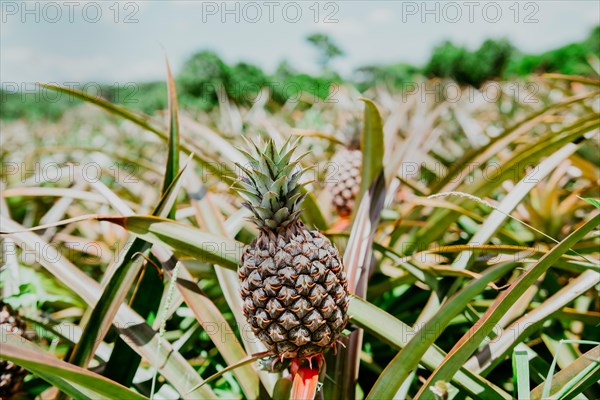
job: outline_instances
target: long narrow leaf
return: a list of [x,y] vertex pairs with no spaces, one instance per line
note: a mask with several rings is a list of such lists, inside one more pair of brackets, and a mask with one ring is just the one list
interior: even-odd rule
[[199,262],[216,263],[236,271],[244,245],[238,242],[207,233],[199,229],[163,218],[147,216],[113,217],[108,216],[99,218],[99,220],[108,221],[122,226],[126,229],[149,242],[161,245],[170,250],[186,254],[195,257]]
[[[173,257],[172,253],[158,247],[155,252],[159,260],[165,267],[172,279],[175,275],[174,270],[178,270],[175,283],[185,302],[192,311],[227,363],[234,364],[248,357],[237,338],[233,334],[233,330],[214,303],[203,293],[189,272],[180,261]],[[249,398],[257,397],[258,392],[258,380],[254,370],[251,366],[245,365],[233,371],[242,388]]]
[[[137,314],[125,305],[121,305],[114,319],[114,323],[118,328],[118,332],[131,347],[139,354],[150,362],[160,366],[160,371],[173,385],[180,394],[189,392],[190,388],[202,383],[202,380],[195,369],[191,367],[184,358],[167,343],[163,344],[159,351],[157,351],[158,338],[155,331]],[[70,288],[90,306],[96,305],[102,294],[102,289],[99,284],[63,257],[57,257],[53,252],[41,251],[35,260],[65,285]],[[12,220],[0,215],[0,225],[3,231],[13,233],[7,233],[23,251],[35,252],[41,249],[52,250],[54,247]],[[217,397],[208,386],[193,391],[194,397],[211,399]]]
[[[180,150],[179,145],[180,142],[179,133],[178,105],[175,84],[168,61],[166,62],[167,72],[168,101],[169,109],[169,133],[168,137],[166,166],[161,193],[163,197],[166,195],[169,187],[175,180],[179,172],[179,154]],[[169,218],[174,219],[174,208],[172,208],[169,213]]]
[[[198,229],[164,219],[153,217],[131,216],[133,217],[103,217],[102,219],[121,225],[129,229],[134,233],[156,244],[160,244],[172,250],[177,250],[205,261],[214,262],[235,269],[240,260],[243,245],[237,242],[208,234]],[[353,322],[386,340],[391,344],[400,348],[407,343],[406,333],[413,330],[381,310],[357,298],[352,298],[349,313]],[[461,370],[455,378],[457,383],[463,388],[473,394],[486,393],[488,398],[499,399],[506,399],[511,398],[488,381],[465,370]],[[423,364],[428,368],[433,369],[444,359],[444,353],[435,348],[425,353]]]
[[[242,311],[243,307],[241,295],[239,295],[240,285],[236,271],[224,268],[217,263],[214,270],[228,305],[234,315],[239,328],[247,326],[247,323]],[[201,224],[207,228],[208,232],[222,236],[231,239],[237,232],[228,230],[222,217],[212,200],[211,194],[207,193],[202,200],[198,200],[192,197],[192,205],[196,211],[196,217]],[[275,383],[275,376],[265,371],[258,371],[250,366],[241,371],[246,375],[239,378],[244,380],[244,387],[247,391],[253,388],[258,388],[258,382],[256,379],[257,372],[261,381],[269,393],[272,393]],[[242,341],[248,354],[256,354],[267,350],[255,336],[251,330],[243,329],[244,334],[241,335]],[[194,192],[200,189],[200,183],[196,176],[192,176],[189,181],[188,186],[188,191]],[[254,390],[245,394],[251,398],[256,396],[258,390]]]
[[[367,330],[381,340],[397,349],[404,347],[415,333],[415,329],[370,303],[357,297],[352,297],[350,303],[349,314],[353,323]],[[465,369],[461,368],[452,379],[452,383],[457,385],[475,398],[488,399],[512,399],[511,395],[505,392],[486,379]],[[444,359],[445,353],[434,344],[425,352],[420,363],[429,370],[434,370]]]
[[515,351],[513,354],[513,379],[516,389],[517,395],[517,399],[522,400],[528,400],[529,398],[530,391],[528,353],[524,351]]
[[383,162],[385,149],[384,145],[383,130],[383,123],[378,109],[374,102],[365,98],[359,98],[365,103],[364,120],[364,130],[361,136],[361,143],[363,160],[362,165],[360,190],[356,200],[358,205],[362,197],[370,188],[372,185],[384,171]]
[[[549,155],[571,142],[591,131],[600,127],[600,123],[595,115],[585,115],[558,133],[550,132],[529,145],[524,149],[515,153],[513,157],[505,161],[502,169],[494,179],[480,179],[471,184],[465,185],[457,190],[482,198],[486,196],[506,179],[512,179],[522,174],[526,166],[536,162],[543,157]],[[441,236],[459,216],[458,212],[447,210],[437,210],[429,219],[428,223],[425,227],[415,231],[408,241],[405,252],[411,254],[420,243],[431,243]],[[461,199],[458,205],[464,204],[469,199]]]
[[[177,96],[174,81],[168,61],[166,61],[169,114],[169,122],[168,151],[161,193],[161,199],[155,210],[154,215],[166,215],[173,220],[175,216],[177,191],[172,191],[172,186],[176,184],[180,175],[179,168],[179,125]],[[150,315],[155,315],[160,303],[161,296],[156,295],[163,292],[163,283],[161,275],[155,268],[148,268],[147,264],[136,284],[136,290],[131,297],[130,302],[132,309],[144,318],[148,319]],[[131,385],[134,376],[141,359],[122,339],[118,338],[115,344],[115,348],[107,364],[105,375],[125,385]],[[137,239],[132,247],[136,247],[136,252],[145,252],[149,247],[143,240]],[[123,286],[112,290],[127,290]],[[156,262],[155,258],[151,255],[151,261]],[[169,197],[169,193],[174,194]]]
[[[384,151],[383,127],[379,111],[374,103],[370,100],[362,98],[365,104],[364,121],[364,129],[361,136],[362,154],[363,160],[361,176],[361,187],[357,200],[358,208],[355,215],[349,240],[344,257],[344,263],[348,279],[349,291],[361,297],[365,296],[372,258],[372,246],[374,235],[380,219],[385,199],[386,190],[383,163]],[[329,384],[327,388],[331,396],[342,398],[354,398],[362,345],[362,330],[357,330],[350,335],[347,346],[339,351],[332,364],[334,385]]]
[[472,353],[476,350],[480,343],[518,298],[555,262],[567,251],[600,223],[600,214],[593,217],[563,240],[526,272],[504,292],[498,297],[494,303],[480,319],[461,339],[452,349],[441,364],[432,374],[417,394],[417,398],[432,399],[434,394],[428,389],[438,381],[447,381],[454,375]]
[[454,296],[428,321],[424,323],[412,338],[394,358],[379,377],[369,394],[368,399],[387,398],[393,396],[412,370],[417,367],[426,352],[456,315],[463,311],[469,301],[484,290],[490,282],[498,279],[515,267],[513,263],[507,263],[490,269],[478,279],[472,281],[463,289]]
[[80,399],[82,394],[91,399],[99,398],[116,399],[144,399],[147,398],[131,390],[100,375],[57,359],[52,355],[39,350],[35,350],[32,343],[24,347],[25,339],[14,334],[9,334],[4,330],[0,330],[0,339],[2,344],[0,348],[0,358],[11,361],[34,373],[39,373],[43,376],[53,376],[51,383],[68,394]]
[[[81,339],[77,344],[70,358],[70,363],[85,367],[94,353],[97,346],[102,340],[116,314],[143,262],[143,259],[136,258],[135,255],[148,249],[149,245],[142,240],[134,239],[121,251],[115,262],[117,267],[108,269],[114,271],[100,299],[95,305],[88,323],[84,329]],[[166,192],[155,211],[156,215],[168,215],[180,187],[178,183],[185,168],[179,173],[168,187],[170,191]]]
[[[168,134],[163,130],[150,123],[150,116],[133,112],[123,107],[111,103],[99,97],[93,96],[79,90],[71,88],[50,84],[46,84],[40,83],[39,85],[45,88],[63,93],[102,108],[109,113],[123,118],[130,121],[140,127],[154,133],[162,139],[168,141]],[[204,157],[201,149],[191,144],[189,140],[183,140],[180,144],[181,148],[189,154],[194,154],[194,158],[198,161],[207,172],[225,181],[230,183],[235,175],[232,170],[227,170],[224,165],[216,162],[214,158]]]
[[[552,172],[563,160],[575,152],[579,146],[572,143],[568,143],[562,148],[554,153],[543,161],[534,169],[535,173],[535,177],[528,176],[522,179],[501,202],[486,219],[485,222],[471,239],[469,245],[479,244],[488,242],[492,236],[505,220],[512,211],[521,201],[538,183],[542,179]],[[462,269],[467,267],[471,260],[472,253],[467,251],[458,255],[453,265],[456,268]]]
[[504,329],[507,332],[514,332],[514,334],[508,335],[502,335],[490,343],[486,343],[479,351],[467,361],[464,366],[478,373],[483,372],[485,376],[496,367],[507,355],[514,346],[523,340],[534,331],[538,329],[541,324],[545,322],[547,318],[553,317],[557,312],[583,293],[595,286],[599,277],[598,271],[588,270],[583,273],[540,304]]
[[[551,380],[548,395],[559,398],[559,393],[567,389],[570,399],[587,388],[584,380],[591,384],[598,381],[600,370],[600,346],[596,346],[581,356],[574,362],[554,375]],[[541,400],[543,391],[547,385],[545,381],[530,392],[530,400]],[[563,392],[563,396],[567,394]]]
[[[207,333],[226,361],[230,364],[236,363],[237,361],[246,357],[245,353],[235,337],[231,342],[222,340],[233,331],[223,316],[209,298],[204,295],[187,269],[171,252],[162,247],[154,246],[151,254],[156,257],[172,280],[175,275],[174,271],[178,269],[176,285],[184,300],[195,315],[199,323],[205,328]],[[254,373],[249,366],[234,370],[234,374],[249,397],[254,397],[256,392],[256,379]],[[118,203],[114,205],[129,215],[131,211],[120,201],[115,199]],[[166,219],[150,217],[149,225],[153,223],[156,219],[164,221],[169,224],[182,225]],[[160,206],[163,211],[169,210],[171,202],[161,202]],[[224,242],[226,247],[230,248],[237,245],[237,242],[229,243]],[[205,243],[209,249],[213,249],[212,242]],[[153,244],[164,244],[159,239]],[[176,183],[183,182],[177,178]],[[197,260],[203,260],[200,255]],[[190,179],[194,181],[194,175]]]

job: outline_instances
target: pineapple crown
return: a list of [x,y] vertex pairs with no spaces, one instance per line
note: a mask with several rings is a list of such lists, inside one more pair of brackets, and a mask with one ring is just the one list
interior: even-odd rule
[[240,150],[249,161],[248,165],[235,164],[243,173],[237,182],[239,186],[235,189],[247,200],[242,204],[253,213],[252,221],[263,231],[277,231],[287,228],[297,221],[301,211],[300,206],[306,195],[302,190],[304,185],[298,182],[305,170],[298,167],[299,162],[307,153],[293,159],[293,154],[297,148],[298,140],[293,142],[287,141],[279,150],[273,140],[269,139],[266,143],[257,144],[248,140],[248,146],[250,152]]

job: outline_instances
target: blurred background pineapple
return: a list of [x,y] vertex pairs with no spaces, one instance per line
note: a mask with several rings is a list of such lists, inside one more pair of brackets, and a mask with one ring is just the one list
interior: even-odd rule
[[332,205],[340,217],[349,217],[354,207],[355,200],[359,190],[361,179],[362,157],[362,153],[360,149],[360,137],[363,127],[363,123],[357,116],[353,116],[339,131],[339,136],[346,145],[342,147],[335,153],[330,162],[331,173],[327,175],[327,183],[328,189],[332,196]]
[[[0,359],[0,399],[6,400],[11,398],[18,393],[22,386],[25,377],[28,373],[25,369],[9,361]],[[25,322],[21,319],[17,311],[13,309],[10,305],[0,299],[0,329],[10,333],[22,336],[27,337]]]

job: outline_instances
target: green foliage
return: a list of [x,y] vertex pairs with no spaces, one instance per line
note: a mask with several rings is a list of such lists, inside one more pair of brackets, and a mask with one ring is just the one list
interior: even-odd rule
[[[317,77],[306,74],[293,74],[287,76],[275,77],[272,87],[273,99],[275,102],[282,104],[289,100],[294,101],[306,100],[309,102],[315,102],[327,99],[331,91],[335,91],[335,85],[341,84],[341,79],[334,76],[328,77]],[[303,93],[308,94],[308,97],[303,97]]]
[[449,41],[445,41],[434,49],[430,60],[425,68],[425,73],[432,76],[445,77],[450,77],[458,79],[458,72],[461,68],[461,64],[467,52],[464,48],[456,46]]
[[591,198],[584,198],[582,199],[593,205],[597,208],[600,208],[600,200]]
[[209,108],[218,102],[217,90],[225,87],[230,73],[230,69],[213,51],[201,51],[191,56],[184,64],[178,77],[178,82],[181,88],[182,102],[187,102],[189,98],[193,98],[197,100],[190,102],[201,108]]
[[411,65],[399,63],[400,64],[380,65],[369,65],[360,67],[354,71],[354,80],[359,90],[363,91],[382,83],[388,89],[401,88],[403,83],[409,82],[413,82],[416,76],[420,73],[420,68]]
[[599,25],[594,28],[590,34],[590,35],[586,41],[584,42],[588,48],[591,54],[596,54],[594,55],[598,56],[600,52],[600,25]]
[[451,78],[455,80],[460,84],[466,84],[479,87],[488,80],[498,78],[502,75],[511,55],[513,47],[506,39],[496,40],[488,39],[483,43],[479,49],[473,52],[447,41],[435,48],[430,60],[425,68],[425,74],[436,77]]
[[596,26],[593,30],[588,38],[582,42],[569,44],[556,49],[539,54],[520,54],[515,56],[508,65],[506,72],[507,77],[516,75],[523,76],[535,73],[543,73],[552,72],[573,75],[581,75],[588,76],[594,72],[587,60],[590,55],[594,55],[597,57],[600,52],[600,26]]
[[344,53],[335,43],[328,35],[321,33],[316,33],[308,36],[306,40],[315,47],[318,53],[318,63],[323,71],[327,71],[330,63],[333,58],[339,57],[344,55]]
[[229,74],[226,83],[226,90],[229,97],[237,103],[247,105],[251,104],[259,93],[261,89],[267,82],[267,77],[261,69],[254,65],[246,63],[238,63],[229,70]]
[[64,95],[55,96],[54,94],[48,96],[48,92],[33,90],[25,90],[17,92],[0,89],[0,120],[6,120],[25,119],[30,121],[43,119],[46,120],[57,120],[64,112],[75,104],[80,104],[80,102]]
[[536,55],[523,54],[515,58],[509,65],[507,69],[507,76],[515,75],[522,76],[534,73],[542,73],[553,72],[571,75],[588,75],[593,71],[587,61],[587,58],[591,53],[585,43],[575,43],[567,45],[555,50]]
[[[74,105],[81,104],[80,100],[67,93],[54,93],[45,88],[16,92],[0,89],[0,97],[2,106],[0,108],[0,120],[12,120],[22,118],[29,121],[42,120],[56,121],[63,113]],[[128,108],[150,113],[167,108],[165,82],[157,82],[149,82],[108,85],[104,84],[80,85],[79,88],[91,95],[98,96],[110,102],[122,105]]]
[[508,40],[504,39],[500,40],[487,39],[481,46],[469,59],[470,67],[473,72],[471,79],[474,85],[480,85],[487,80],[500,77],[508,62],[513,52],[513,47]]
[[498,40],[487,39],[475,52],[447,41],[435,48],[429,61],[423,71],[428,75],[434,77],[452,78],[461,84],[466,84],[478,87],[489,80],[500,78],[508,79],[515,76],[525,76],[535,73],[553,72],[571,75],[589,75],[594,73],[587,60],[590,55],[598,55],[600,51],[600,26],[597,26],[585,41],[569,44],[556,49],[539,54],[528,54],[517,52],[506,39]]
[[165,83],[158,81],[156,82],[144,82],[131,87],[126,86],[117,91],[112,101],[127,107],[139,110],[145,113],[150,114],[167,107],[167,91]]
[[282,60],[278,65],[275,71],[274,76],[280,79],[286,79],[294,75],[298,74],[298,71],[295,69],[293,67],[287,60]]
[[[301,99],[309,102],[327,98],[331,84],[342,81],[336,74],[329,73],[324,76],[316,77],[296,72],[286,63],[282,63],[273,76],[269,76],[257,66],[247,63],[239,63],[233,66],[227,66],[215,53],[204,51],[194,55],[184,64],[178,78],[181,96],[181,102],[183,106],[205,110],[213,109],[218,103],[217,90],[223,90],[233,102],[247,106],[252,104],[263,87],[268,87],[272,93],[272,99],[277,103],[282,104],[291,99],[297,101]],[[307,99],[304,94],[310,95]]]

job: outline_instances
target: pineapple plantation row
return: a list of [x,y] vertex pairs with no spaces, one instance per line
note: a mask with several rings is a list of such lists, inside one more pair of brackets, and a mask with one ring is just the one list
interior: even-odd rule
[[361,94],[348,87],[339,87],[332,101],[295,101],[274,107],[266,93],[248,109],[221,98],[219,107],[207,114],[178,108],[174,82],[168,73],[169,109],[151,117],[65,87],[45,87],[85,101],[54,122],[3,122],[0,230],[2,234],[0,378],[0,398],[221,399],[593,399],[600,398],[599,287],[599,80],[557,75],[530,77],[530,81],[492,84],[495,91],[470,89],[469,96],[451,96],[447,89],[457,85],[444,81],[419,82],[411,92],[394,92],[378,87]]

